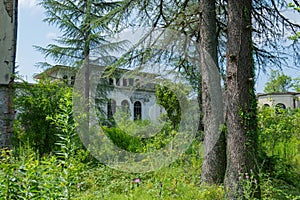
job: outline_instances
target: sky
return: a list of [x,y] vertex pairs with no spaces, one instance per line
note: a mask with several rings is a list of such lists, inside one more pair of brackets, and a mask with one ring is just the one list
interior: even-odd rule
[[[42,22],[45,17],[43,8],[37,5],[38,0],[19,0],[18,23],[17,53],[16,58],[16,65],[19,66],[17,69],[21,77],[29,82],[34,82],[33,75],[41,72],[44,70],[35,66],[39,62],[44,62],[46,61],[55,64],[50,58],[45,59],[44,56],[33,47],[34,45],[37,46],[46,47],[48,44],[53,43],[53,39],[54,39],[59,35],[59,31],[53,26],[49,26],[46,22]],[[256,86],[256,93],[262,93],[265,84],[268,78],[267,74],[260,73],[260,77],[257,77]],[[300,70],[290,69],[284,69],[284,73],[292,77],[300,77]],[[295,18],[298,23],[300,23],[299,15],[295,15]]]
[[[37,6],[37,0],[19,0],[18,23],[17,49],[16,61],[16,65],[19,66],[17,70],[22,77],[29,82],[33,82],[33,75],[42,71],[42,69],[35,66],[37,62],[42,62],[46,61],[43,55],[39,52],[35,50],[34,45],[39,46],[45,47],[47,44],[51,43],[54,38],[56,38],[59,32],[55,27],[49,25],[42,20],[45,18],[44,11],[41,6]],[[47,61],[52,62],[48,58]]]

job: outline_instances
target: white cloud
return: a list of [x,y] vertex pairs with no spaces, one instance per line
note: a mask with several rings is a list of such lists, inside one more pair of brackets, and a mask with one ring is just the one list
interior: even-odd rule
[[31,8],[37,6],[37,2],[38,4],[37,0],[19,0],[19,6],[22,7],[26,7],[29,8],[27,7]]
[[20,9],[30,10],[30,13],[33,14],[39,13],[43,12],[43,8],[42,7],[38,5],[39,1],[40,0],[19,0],[19,4],[18,5]]
[[53,32],[48,32],[46,36],[47,39],[53,39],[57,38],[57,34]]

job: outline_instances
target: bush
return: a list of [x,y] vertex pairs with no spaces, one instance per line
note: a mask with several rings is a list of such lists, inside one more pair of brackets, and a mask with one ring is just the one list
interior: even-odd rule
[[14,133],[13,146],[23,146],[28,145],[35,151],[39,152],[40,155],[54,153],[57,148],[55,144],[58,138],[57,134],[60,133],[59,129],[54,125],[50,119],[54,117],[60,109],[61,99],[67,99],[68,102],[72,102],[72,89],[64,84],[55,83],[51,83],[47,80],[43,80],[36,84],[22,83],[16,85],[16,96],[14,101],[17,112],[17,116],[14,125]]

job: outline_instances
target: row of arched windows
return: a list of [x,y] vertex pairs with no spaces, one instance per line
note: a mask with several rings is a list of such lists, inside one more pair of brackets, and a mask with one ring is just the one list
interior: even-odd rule
[[133,86],[135,82],[135,86],[138,87],[140,86],[140,80],[138,79],[128,78],[129,79],[123,78],[120,79],[116,78],[118,79],[112,78],[108,78],[108,84],[112,86],[114,85],[119,86],[127,87],[129,86]]
[[[133,106],[134,106],[133,110],[133,114],[134,120],[142,119],[142,105],[140,101],[136,101]],[[107,117],[111,119],[116,112],[116,101],[114,99],[110,99],[107,104]],[[130,111],[130,106],[128,101],[127,100],[123,100],[121,103],[121,108],[123,112],[129,113]]]
[[[286,106],[282,103],[278,103],[278,105],[277,103],[275,107],[277,108],[286,109]],[[270,105],[268,104],[264,104],[264,107],[270,107]]]
[[[64,75],[63,78],[63,82],[67,84],[69,84],[69,77],[66,75]],[[71,80],[70,85],[74,85],[75,81],[75,76],[71,76],[70,78]]]

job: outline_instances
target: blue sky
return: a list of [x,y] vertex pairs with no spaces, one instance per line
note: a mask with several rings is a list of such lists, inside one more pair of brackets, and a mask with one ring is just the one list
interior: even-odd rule
[[[50,26],[46,23],[42,21],[45,16],[42,8],[36,5],[37,1],[35,0],[19,0],[18,32],[17,45],[17,52],[16,65],[19,65],[18,71],[22,77],[30,82],[34,81],[32,79],[33,74],[38,73],[42,71],[42,69],[35,67],[35,63],[45,61],[44,57],[41,53],[36,51],[33,46],[34,45],[45,47],[47,44],[51,43],[54,38],[58,35],[58,30],[54,28],[56,27]],[[48,61],[52,61],[48,59]]]
[[[46,60],[42,54],[34,49],[33,45],[45,47],[47,44],[52,43],[54,38],[55,38],[59,35],[59,31],[53,26],[50,26],[46,23],[42,21],[45,17],[43,8],[36,5],[38,0],[19,0],[19,13],[18,30],[17,49],[17,53],[16,64],[20,67],[16,70],[18,70],[20,75],[26,80],[33,83],[33,75],[42,71],[42,69],[35,66],[37,62],[45,62],[43,61],[53,62],[49,58]],[[261,73],[257,80],[256,87],[256,92],[263,92],[264,85],[268,77]],[[284,73],[290,76],[295,77],[300,76],[300,70],[284,69]],[[297,21],[300,23],[299,15],[295,15]]]

